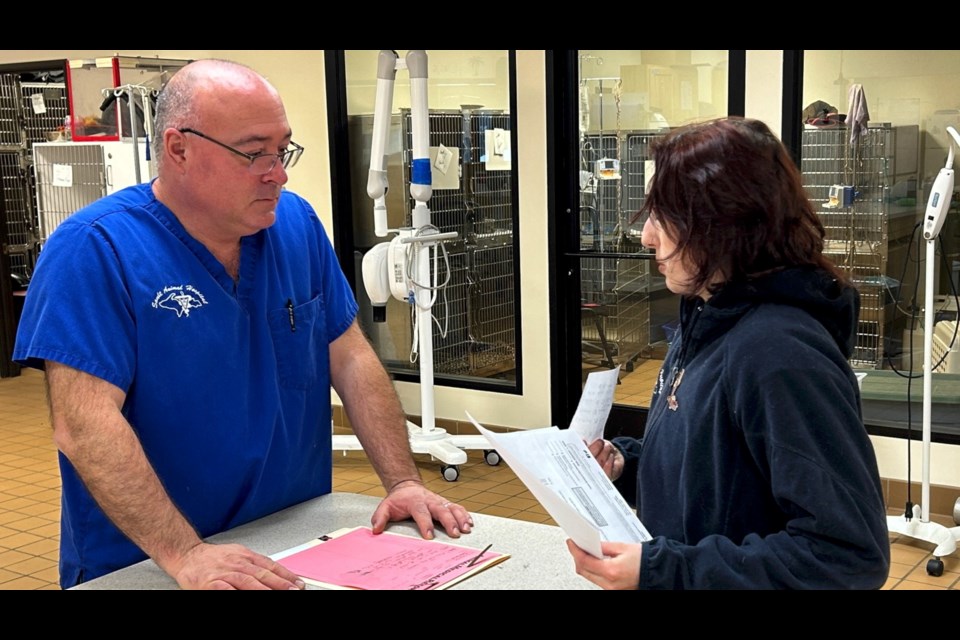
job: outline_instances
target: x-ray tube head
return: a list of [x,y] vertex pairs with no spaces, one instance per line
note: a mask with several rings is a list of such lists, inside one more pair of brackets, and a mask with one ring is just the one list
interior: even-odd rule
[[390,242],[384,242],[376,245],[365,254],[362,261],[362,274],[364,285],[373,307],[373,322],[386,322],[386,304],[391,295],[387,263],[387,258],[390,246]]

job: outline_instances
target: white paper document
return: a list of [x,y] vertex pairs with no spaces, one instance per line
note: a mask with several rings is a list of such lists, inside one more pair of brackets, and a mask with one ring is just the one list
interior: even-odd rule
[[43,93],[32,94],[30,98],[32,109],[35,114],[45,114],[47,110],[44,99]]
[[511,171],[512,163],[510,131],[501,129],[489,129],[485,131],[484,146],[485,152],[481,158],[487,171]]
[[73,186],[73,165],[56,164],[52,164],[53,178],[52,185],[56,187],[63,187],[68,188]]
[[569,429],[563,430],[553,427],[508,433],[495,433],[486,429],[467,412],[467,417],[486,438],[569,537],[581,548],[596,557],[602,558],[601,541],[613,541],[639,543],[651,539],[649,533],[603,471],[578,433]]
[[592,443],[603,436],[605,425],[611,409],[620,369],[619,365],[614,369],[589,373],[578,406],[571,422],[569,428],[577,433],[587,443]]

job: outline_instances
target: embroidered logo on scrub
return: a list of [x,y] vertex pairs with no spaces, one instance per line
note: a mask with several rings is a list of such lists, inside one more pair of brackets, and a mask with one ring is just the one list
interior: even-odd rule
[[176,313],[178,317],[189,317],[191,312],[207,304],[205,297],[195,288],[191,285],[171,285],[164,288],[156,294],[151,306],[155,308],[167,309]]

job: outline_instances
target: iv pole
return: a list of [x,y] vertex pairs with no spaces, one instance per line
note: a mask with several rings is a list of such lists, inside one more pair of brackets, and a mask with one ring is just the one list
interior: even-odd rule
[[[114,105],[109,104],[122,98],[126,102],[130,127],[128,134],[131,142],[136,184],[140,184],[155,177],[155,170],[151,157],[152,152],[150,146],[154,136],[153,126],[154,126],[150,95],[156,95],[156,91],[142,85],[128,84],[110,89],[102,89],[104,101],[101,105],[101,112],[108,108],[120,108],[120,104]],[[145,159],[147,170],[146,180],[142,179],[141,160],[137,128],[137,116],[135,95],[140,95],[145,137]],[[118,131],[122,133],[122,120],[117,113]]]
[[888,530],[892,533],[898,533],[936,544],[926,568],[928,575],[941,576],[944,570],[944,564],[941,558],[954,552],[960,539],[960,526],[950,528],[931,521],[929,516],[930,490],[930,465],[933,355],[932,346],[934,327],[934,282],[935,244],[949,209],[953,192],[954,180],[954,142],[960,148],[960,134],[949,125],[946,129],[952,139],[948,141],[948,156],[945,167],[941,169],[933,185],[924,217],[922,231],[926,244],[925,273],[923,380],[922,465],[921,505],[913,505],[912,512],[899,516],[887,516]]
[[[415,453],[426,453],[444,463],[441,469],[441,477],[451,482],[459,478],[458,466],[468,460],[464,449],[483,449],[486,463],[494,466],[501,460],[483,435],[451,435],[436,426],[434,397],[433,322],[432,306],[439,290],[437,268],[431,285],[430,250],[440,251],[440,243],[458,238],[457,232],[440,233],[432,224],[428,202],[432,194],[432,179],[429,141],[428,82],[427,53],[423,50],[410,50],[403,60],[392,49],[379,52],[370,168],[367,188],[368,194],[374,201],[374,233],[380,238],[392,233],[398,234],[390,241],[378,244],[365,255],[362,267],[365,285],[374,305],[374,321],[385,321],[385,305],[390,296],[414,305],[417,331],[414,340],[418,348],[422,426],[407,421],[411,450]],[[391,116],[395,78],[397,69],[408,69],[411,83],[412,151],[410,195],[416,203],[412,213],[412,226],[389,230],[385,198],[388,187],[386,150]],[[333,449],[345,451],[362,449],[356,436],[333,436]],[[411,270],[416,274],[415,279],[407,276]]]

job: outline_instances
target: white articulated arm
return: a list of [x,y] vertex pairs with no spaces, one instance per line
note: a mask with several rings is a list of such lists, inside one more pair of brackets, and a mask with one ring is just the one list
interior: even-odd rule
[[413,155],[411,165],[411,195],[416,202],[413,214],[412,227],[417,228],[430,224],[430,212],[426,205],[432,194],[432,179],[429,152],[428,74],[428,58],[425,50],[412,50],[407,53],[406,62],[410,77],[411,87],[411,110],[413,143],[412,147]]
[[[428,58],[425,50],[410,50],[402,60],[393,50],[381,50],[378,57],[377,84],[367,194],[374,202],[374,233],[379,237],[396,234],[392,240],[379,243],[365,253],[362,264],[363,280],[373,308],[373,321],[386,321],[386,306],[391,296],[410,305],[414,331],[410,359],[419,365],[421,426],[407,422],[411,449],[414,453],[427,453],[449,465],[460,465],[468,460],[462,448],[486,449],[490,444],[481,436],[451,436],[436,426],[434,395],[433,331],[435,322],[444,338],[447,330],[438,323],[432,313],[433,305],[450,280],[450,268],[443,243],[458,238],[457,232],[442,233],[432,224],[428,203],[432,195],[432,173],[430,151],[428,85]],[[415,202],[410,225],[389,230],[386,202],[388,188],[387,153],[397,70],[407,69],[410,77],[412,152],[410,159],[410,196]],[[334,436],[334,448],[346,450],[360,448],[354,436]],[[453,481],[460,475],[456,467],[446,466],[440,471],[446,480]],[[447,278],[441,284],[438,251],[443,251]],[[431,273],[430,256],[432,250],[434,266]]]
[[377,83],[370,163],[367,188],[368,196],[374,200],[374,232],[377,237],[385,237],[388,233],[387,214],[385,196],[388,189],[387,156],[386,152],[389,133],[398,55],[395,51],[382,50],[378,57]]

